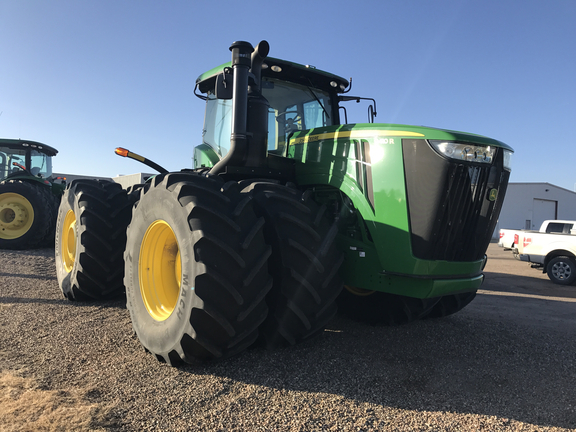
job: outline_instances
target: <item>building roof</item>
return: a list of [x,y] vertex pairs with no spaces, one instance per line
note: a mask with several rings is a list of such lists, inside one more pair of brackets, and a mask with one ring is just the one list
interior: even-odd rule
[[558,189],[575,194],[576,194],[576,191],[573,191],[553,184],[546,182],[509,182],[509,186],[516,185],[521,185],[534,186],[539,185],[543,187],[550,187]]

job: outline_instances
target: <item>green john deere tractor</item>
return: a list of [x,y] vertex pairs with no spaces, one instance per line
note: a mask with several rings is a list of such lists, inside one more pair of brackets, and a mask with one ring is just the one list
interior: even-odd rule
[[56,214],[60,198],[65,187],[62,182],[52,177],[52,167],[51,158],[57,154],[57,150],[47,145],[29,140],[7,139],[0,139],[0,249],[25,249],[50,246],[54,240]]
[[[255,49],[245,41],[232,44],[232,61],[199,76],[196,95],[207,101],[202,143],[194,149],[194,168],[171,173],[156,165],[159,175],[132,190],[107,192],[100,183],[72,183],[65,194],[58,218],[56,257],[60,286],[69,299],[106,298],[125,291],[134,329],[144,347],[160,360],[171,364],[216,359],[234,355],[256,342],[272,347],[295,344],[320,333],[339,308],[351,317],[373,323],[396,324],[453,314],[471,302],[482,283],[487,248],[502,205],[510,173],[511,148],[504,143],[478,135],[422,127],[372,123],[376,115],[375,102],[369,98],[369,123],[347,124],[346,102],[366,99],[347,95],[348,80],[315,68],[268,57],[269,45],[263,40]],[[108,252],[116,256],[114,265],[96,266],[89,258],[103,240],[118,241]],[[114,228],[108,232],[81,215],[89,211]],[[152,165],[146,158],[119,148],[117,153]],[[116,202],[85,198],[87,193],[113,197]],[[115,281],[111,292],[105,279]],[[124,270],[123,287],[117,276]],[[125,242],[123,259],[117,258]]]

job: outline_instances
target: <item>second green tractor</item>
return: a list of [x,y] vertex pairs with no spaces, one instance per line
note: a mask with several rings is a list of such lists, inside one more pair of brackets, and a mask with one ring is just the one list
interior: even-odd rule
[[52,169],[52,158],[57,154],[57,150],[45,144],[34,141],[17,139],[0,139],[0,249],[29,249],[41,247],[51,247],[54,243],[56,214],[65,185],[64,180],[53,178]]

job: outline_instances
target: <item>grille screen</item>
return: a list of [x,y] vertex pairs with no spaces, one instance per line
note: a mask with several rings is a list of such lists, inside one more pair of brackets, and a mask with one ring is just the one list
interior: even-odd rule
[[499,215],[508,182],[509,172],[503,169],[503,152],[498,150],[493,164],[468,163],[442,157],[435,152],[425,140],[409,140],[403,140],[404,162],[413,254],[417,258],[430,260],[471,261],[482,259],[490,241]]

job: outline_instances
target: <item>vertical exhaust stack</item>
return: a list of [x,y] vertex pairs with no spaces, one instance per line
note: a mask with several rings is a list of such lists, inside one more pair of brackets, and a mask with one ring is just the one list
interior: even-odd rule
[[232,53],[233,85],[232,100],[232,117],[230,147],[229,153],[210,169],[210,174],[216,175],[224,171],[227,166],[237,166],[258,167],[266,164],[268,123],[268,103],[261,93],[261,71],[263,62],[269,51],[269,44],[265,41],[260,42],[255,50],[249,42],[238,41],[229,46]]

